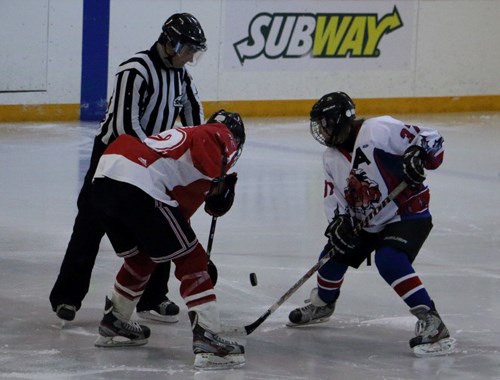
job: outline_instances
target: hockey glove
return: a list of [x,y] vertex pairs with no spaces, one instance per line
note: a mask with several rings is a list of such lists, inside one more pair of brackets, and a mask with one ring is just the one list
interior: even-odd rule
[[344,214],[344,215],[336,215],[325,231],[325,236],[328,237],[330,243],[337,252],[344,255],[349,255],[355,251],[359,244],[359,238],[354,232],[350,217]]
[[235,185],[237,181],[237,173],[232,173],[222,178],[218,178],[213,180],[211,187],[205,198],[205,210],[210,216],[219,217],[227,213],[232,206],[235,194]]
[[426,177],[423,160],[425,153],[421,147],[415,146],[411,146],[404,151],[403,160],[403,179],[410,187],[415,188],[419,186],[425,179]]

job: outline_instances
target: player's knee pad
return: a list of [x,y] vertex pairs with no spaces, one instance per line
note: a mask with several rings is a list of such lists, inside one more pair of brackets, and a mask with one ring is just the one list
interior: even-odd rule
[[124,297],[130,300],[136,300],[141,296],[156,265],[156,264],[151,261],[149,257],[140,253],[134,256],[125,258],[125,261],[118,273],[115,280],[115,291]]
[[126,257],[124,260],[125,262],[122,268],[126,270],[136,277],[145,277],[150,275],[153,271],[156,265],[150,258],[150,257],[143,253],[139,251],[136,255],[130,257]]
[[406,253],[390,246],[384,246],[377,250],[375,254],[375,264],[380,274],[388,283],[392,283],[393,280],[401,277],[406,274],[415,272]]
[[181,282],[180,291],[181,295],[185,301],[188,308],[215,300],[215,294],[211,280],[207,270],[207,255],[199,243],[198,246],[190,253],[180,258],[174,260],[175,266],[176,266],[175,275]]
[[175,276],[181,281],[184,276],[188,274],[198,272],[207,271],[208,264],[208,260],[207,255],[202,246],[198,243],[194,250],[187,254],[179,258],[174,259],[173,261],[175,264]]

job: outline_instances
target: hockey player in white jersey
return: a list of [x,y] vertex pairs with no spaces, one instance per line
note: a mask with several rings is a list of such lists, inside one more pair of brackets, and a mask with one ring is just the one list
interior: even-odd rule
[[[424,184],[427,169],[436,169],[442,162],[444,153],[442,136],[434,129],[406,124],[389,116],[366,119],[356,119],[354,103],[348,95],[342,92],[334,92],[325,95],[315,103],[310,114],[310,129],[313,136],[320,143],[328,147],[323,156],[325,178],[324,207],[329,224],[325,232],[328,242],[320,255],[320,259],[333,249],[336,255],[317,271],[317,286],[312,291],[308,305],[294,310],[289,314],[290,326],[303,325],[327,321],[332,314],[348,267],[358,268],[374,252],[375,263],[381,276],[410,308],[410,312],[417,317],[415,336],[408,342],[417,356],[440,355],[453,352],[455,342],[437,311],[434,303],[412,265],[414,260],[432,228],[432,219],[429,209],[429,189]],[[408,184],[407,189],[381,210],[357,236],[353,232],[353,227],[375,208],[402,180]]]

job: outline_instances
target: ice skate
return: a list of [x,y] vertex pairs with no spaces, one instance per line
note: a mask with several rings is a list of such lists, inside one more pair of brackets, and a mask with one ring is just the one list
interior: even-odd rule
[[189,316],[191,321],[193,334],[193,351],[195,355],[194,366],[198,369],[210,370],[215,369],[227,369],[239,367],[245,365],[244,347],[236,342],[223,339],[216,334],[204,328],[198,324],[198,317],[196,312],[189,311]]
[[112,301],[106,297],[104,316],[99,327],[99,336],[95,343],[95,346],[100,347],[115,347],[138,346],[145,345],[148,341],[147,339],[150,335],[150,330],[147,326],[141,325],[136,322],[124,322],[117,318],[113,313],[113,309],[114,307]]
[[446,355],[454,352],[456,340],[450,337],[449,331],[441,319],[438,313],[435,309],[430,309],[428,306],[420,305],[410,309],[410,312],[418,318],[415,328],[415,334],[416,336],[409,341],[410,346],[417,357]]
[[292,327],[322,323],[328,321],[335,309],[336,300],[329,304],[322,301],[317,294],[317,288],[314,288],[311,292],[310,299],[305,301],[310,303],[306,306],[296,309],[290,312],[288,326]]
[[72,305],[66,304],[61,304],[57,306],[55,311],[57,316],[64,321],[73,321],[75,317],[76,313],[76,307]]
[[180,310],[178,306],[167,298],[154,308],[150,310],[145,310],[137,311],[137,315],[142,319],[159,321],[166,323],[173,323],[178,322],[178,315]]

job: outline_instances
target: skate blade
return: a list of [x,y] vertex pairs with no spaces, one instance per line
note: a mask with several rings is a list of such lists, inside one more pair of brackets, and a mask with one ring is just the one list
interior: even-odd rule
[[329,321],[330,317],[323,317],[325,318],[321,318],[309,321],[309,322],[297,324],[289,321],[286,325],[288,327],[301,327],[314,325],[324,323],[328,321]]
[[102,347],[106,348],[115,347],[129,347],[140,346],[144,345],[149,341],[146,339],[139,339],[133,340],[122,337],[109,337],[99,336],[94,344],[97,347]]
[[175,323],[179,321],[178,315],[171,315],[167,316],[161,315],[155,312],[145,311],[141,312],[136,313],[138,317],[145,320],[149,320],[161,322],[166,323]]
[[199,353],[195,354],[194,367],[201,370],[214,370],[231,369],[240,367],[245,364],[245,358],[243,354],[230,354],[223,357],[216,355],[212,353]]
[[456,344],[456,339],[452,338],[446,338],[439,341],[439,342],[427,344],[423,344],[413,347],[414,354],[418,357],[427,357],[447,355],[455,352]]
[[52,324],[51,327],[52,327],[59,330],[63,330],[66,324],[66,321],[62,319],[58,319],[61,321],[60,324],[56,325],[57,324]]

